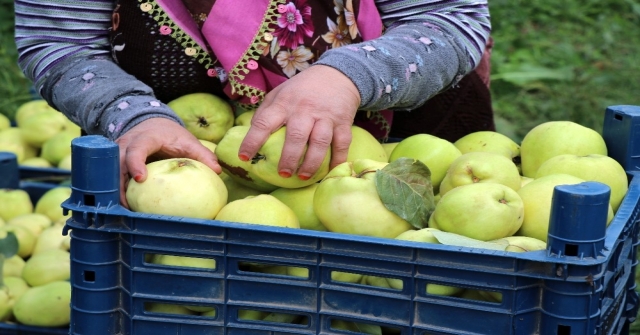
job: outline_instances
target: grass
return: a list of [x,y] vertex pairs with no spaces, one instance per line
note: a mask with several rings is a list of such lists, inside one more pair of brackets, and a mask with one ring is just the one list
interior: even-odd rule
[[[640,36],[640,1],[634,0],[539,0],[535,1],[513,0],[490,0],[495,44],[492,60],[492,89],[493,104],[499,131],[518,141],[535,125],[551,120],[570,120],[600,131],[602,127],[604,110],[608,106],[621,104],[630,105],[640,105]],[[0,0],[0,98],[0,112],[11,117],[19,105],[31,99],[30,84],[17,67],[17,54],[13,39],[13,2],[9,0]],[[633,324],[632,333],[640,335],[640,321]]]
[[[542,0],[534,1],[512,0],[489,0],[495,44],[492,56],[492,82],[491,91],[498,130],[519,142],[533,126],[549,120],[571,120],[601,132],[606,107],[613,105],[640,105],[640,39],[638,29],[640,22],[640,2],[632,0],[605,1],[599,0]],[[630,334],[640,334],[640,320],[631,325]],[[640,273],[636,272],[636,282],[640,284]]]
[[610,1],[592,0],[573,0],[565,1],[545,0],[533,1],[511,0],[490,0],[495,44],[492,60],[492,90],[493,104],[500,130],[519,140],[534,126],[547,120],[571,120],[600,131],[602,127],[604,110],[607,106],[621,104],[640,105],[640,60],[635,55],[640,54],[640,36],[637,29],[640,25],[640,2],[629,0]]
[[0,113],[8,116],[12,118],[14,113],[21,104],[31,99],[31,95],[29,90],[31,86],[29,81],[24,76],[17,65],[17,53],[13,37],[14,28],[13,7],[13,2],[8,0],[0,0],[0,98]]

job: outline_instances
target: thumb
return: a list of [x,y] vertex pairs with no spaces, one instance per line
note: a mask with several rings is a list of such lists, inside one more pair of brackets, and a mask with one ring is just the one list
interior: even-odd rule
[[130,145],[125,151],[124,163],[129,174],[135,181],[139,183],[143,182],[147,179],[147,175],[146,162],[149,153],[140,146],[136,146]]
[[221,167],[219,164],[216,155],[209,149],[203,145],[198,142],[200,144],[188,152],[190,157],[191,158],[201,162],[210,168],[219,175],[222,171]]

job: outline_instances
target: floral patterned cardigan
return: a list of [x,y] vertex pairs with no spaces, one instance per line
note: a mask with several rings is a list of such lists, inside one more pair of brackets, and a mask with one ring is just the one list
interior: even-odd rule
[[151,117],[165,117],[181,122],[167,106],[167,102],[181,95],[194,92],[209,92],[229,98],[239,108],[256,108],[269,91],[292,76],[315,64],[331,66],[341,71],[355,83],[361,95],[361,110],[374,114],[374,120],[388,133],[392,114],[386,110],[411,110],[420,106],[431,97],[453,86],[478,65],[490,32],[489,14],[486,1],[454,0],[449,1],[381,0],[254,0],[250,1],[216,0],[209,13],[202,13],[196,20],[180,0],[84,0],[69,2],[58,0],[40,1],[37,5],[27,1],[16,0],[16,41],[19,51],[19,64],[44,98],[90,134],[102,134],[114,139],[138,123]]

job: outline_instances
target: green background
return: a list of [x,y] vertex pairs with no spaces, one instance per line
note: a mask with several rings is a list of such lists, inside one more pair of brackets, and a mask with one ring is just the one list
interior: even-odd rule
[[[601,132],[605,107],[613,105],[640,105],[640,1],[630,0],[541,0],[531,1],[509,0],[490,0],[493,29],[492,35],[495,41],[492,62],[492,82],[491,91],[498,130],[519,142],[527,131],[536,125],[549,120],[571,120]],[[13,38],[13,1],[0,0],[0,113],[12,116],[19,105],[31,99],[30,84],[24,77],[16,65],[17,55]],[[640,333],[640,321],[633,325],[633,333]]]

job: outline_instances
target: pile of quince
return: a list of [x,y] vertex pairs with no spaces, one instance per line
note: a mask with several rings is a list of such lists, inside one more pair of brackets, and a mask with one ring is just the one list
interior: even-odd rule
[[[608,155],[605,141],[598,132],[571,121],[549,121],[532,128],[520,143],[498,132],[484,131],[469,134],[454,142],[426,134],[414,135],[396,143],[380,143],[364,129],[352,125],[352,141],[346,162],[329,169],[329,153],[318,172],[305,181],[294,176],[287,178],[278,175],[278,165],[286,131],[285,125],[271,135],[256,156],[245,162],[238,158],[239,147],[248,131],[253,111],[235,110],[221,100],[209,105],[193,103],[197,98],[184,97],[170,105],[205,146],[215,153],[224,173],[218,175],[198,161],[183,158],[160,160],[148,164],[149,179],[141,183],[130,181],[126,194],[131,210],[140,212],[319,231],[402,240],[420,243],[442,244],[516,252],[545,252],[552,198],[555,186],[579,184],[589,180],[605,184],[610,188],[610,202],[599,224],[609,225],[628,190],[627,175],[623,167]],[[401,279],[333,271],[332,280],[401,290],[404,283]],[[497,302],[501,294],[430,283],[426,288],[427,294],[446,295]],[[309,269],[292,266],[247,262],[242,268],[247,271],[309,278]],[[202,261],[173,255],[149,258],[149,262],[162,266],[215,267],[215,263],[202,266]],[[282,319],[295,322],[282,315],[249,310],[244,317],[251,319]],[[350,330],[367,328],[366,333],[382,333],[382,329],[346,322],[335,327]],[[176,313],[199,313],[191,308],[163,306],[165,311],[173,308]],[[215,134],[206,134],[205,128],[215,129]]]
[[[606,142],[598,132],[571,121],[551,121],[540,124],[529,131],[520,144],[498,132],[482,131],[469,134],[454,142],[426,134],[417,134],[395,143],[380,143],[364,129],[352,125],[352,141],[346,162],[329,169],[330,151],[316,174],[305,180],[293,176],[288,178],[278,174],[278,164],[286,133],[286,125],[271,134],[258,153],[249,162],[238,159],[239,148],[247,132],[253,111],[245,111],[238,115],[221,99],[214,105],[199,104],[197,109],[182,96],[182,103],[169,103],[180,116],[188,111],[190,118],[182,117],[189,129],[189,121],[209,124],[218,134],[215,141],[204,139],[202,126],[192,133],[216,154],[224,173],[218,175],[195,160],[180,158],[157,161],[148,164],[149,179],[141,184],[131,180],[126,191],[129,204],[134,211],[326,231],[376,237],[395,238],[427,229],[459,235],[483,242],[494,241],[514,236],[533,238],[546,243],[552,192],[555,186],[594,181],[606,184],[611,190],[609,207],[605,224],[611,221],[628,189],[627,175],[623,167],[607,154]],[[224,120],[224,126],[214,123],[202,120]]]
[[70,238],[62,233],[68,215],[64,216],[60,205],[71,195],[71,188],[67,186],[58,186],[47,190],[34,204],[26,190],[19,189],[0,189],[0,258],[3,262],[0,290],[0,321],[40,327],[61,327],[68,326],[70,321],[70,297],[71,293],[70,278]]
[[0,114],[0,151],[11,152],[16,154],[19,165],[40,168],[57,168],[67,170],[71,170],[71,141],[81,135],[80,127],[67,118],[64,114],[49,106],[45,100],[32,100],[21,105],[16,111],[13,125],[7,117]]

